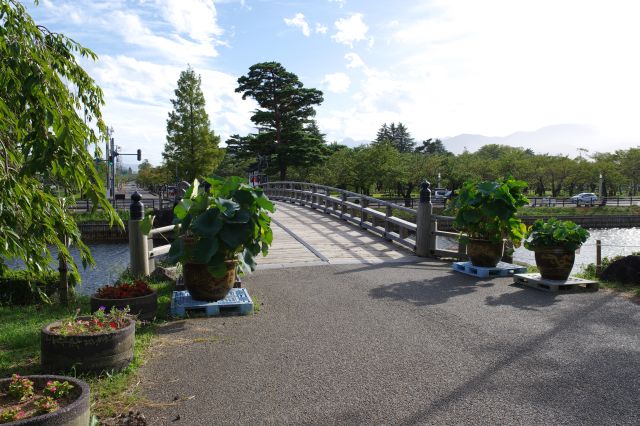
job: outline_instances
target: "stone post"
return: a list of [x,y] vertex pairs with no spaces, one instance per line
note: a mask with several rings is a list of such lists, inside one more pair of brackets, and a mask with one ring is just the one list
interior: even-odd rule
[[431,225],[432,207],[431,198],[430,183],[425,180],[421,185],[420,194],[420,198],[416,216],[416,223],[417,227],[416,232],[416,255],[422,257],[427,257],[431,255],[431,250],[436,248],[431,246],[432,237],[431,232]]
[[142,203],[140,194],[136,191],[131,197],[130,212],[130,218],[128,223],[129,239],[130,265],[131,271],[134,276],[145,276],[149,275],[148,249],[148,237],[141,232],[141,223],[144,218],[144,204]]

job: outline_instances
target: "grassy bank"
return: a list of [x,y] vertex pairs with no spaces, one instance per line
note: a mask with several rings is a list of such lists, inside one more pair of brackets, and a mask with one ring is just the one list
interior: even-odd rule
[[640,206],[622,206],[618,207],[614,206],[573,207],[566,206],[568,207],[525,207],[520,209],[518,213],[522,216],[554,216],[558,217],[563,216],[584,216],[617,215],[636,215],[640,214]]
[[[40,329],[49,323],[72,315],[78,309],[83,313],[89,313],[88,297],[78,298],[70,308],[53,305],[7,306],[0,306],[0,377],[9,377],[12,373],[27,374],[40,374]],[[98,376],[82,374],[76,376],[88,382],[91,388],[91,413],[101,417],[110,417],[120,413],[125,413],[140,401],[140,396],[135,386],[138,369],[144,364],[146,352],[156,334],[156,324],[136,326],[135,353],[134,361],[124,370],[115,374]],[[158,292],[158,322],[165,320],[168,316],[172,283],[168,282],[155,282],[151,284]]]

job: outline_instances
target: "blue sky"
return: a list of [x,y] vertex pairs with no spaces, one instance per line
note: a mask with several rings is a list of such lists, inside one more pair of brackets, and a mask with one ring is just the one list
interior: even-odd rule
[[640,31],[636,19],[640,14],[640,3],[632,0],[482,0],[425,0],[421,1],[341,0],[274,1],[266,0],[66,0],[42,0],[39,6],[25,3],[37,22],[73,38],[98,53],[99,61],[84,64],[105,92],[104,118],[115,130],[116,143],[128,153],[142,147],[144,157],[159,165],[165,140],[167,118],[179,74],[189,63],[200,75],[212,127],[224,139],[234,133],[246,134],[253,131],[249,118],[256,105],[234,93],[236,81],[253,63],[276,60],[298,75],[305,85],[323,90],[325,101],[317,110],[317,121],[329,140],[352,144],[371,140],[382,123],[403,121],[417,140],[433,137],[444,138],[466,133],[499,136],[557,125],[581,126],[575,137],[547,143],[540,141],[539,150],[574,155],[577,145],[597,152],[640,145],[640,122],[637,118],[640,93],[640,57],[636,54]]

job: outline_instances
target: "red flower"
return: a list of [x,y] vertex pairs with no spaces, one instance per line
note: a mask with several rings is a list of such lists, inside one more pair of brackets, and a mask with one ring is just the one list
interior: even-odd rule
[[111,323],[109,324],[111,328],[116,329],[117,327],[116,323],[112,321],[113,322],[109,322]]

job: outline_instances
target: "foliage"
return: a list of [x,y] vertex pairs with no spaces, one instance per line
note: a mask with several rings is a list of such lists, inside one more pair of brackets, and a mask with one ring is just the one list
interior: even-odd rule
[[0,303],[23,305],[49,301],[51,296],[55,293],[60,273],[52,271],[44,271],[38,274],[24,270],[13,270],[7,269],[0,278]]
[[258,129],[259,133],[243,137],[234,134],[227,142],[228,150],[241,158],[250,158],[267,157],[269,169],[278,171],[281,180],[286,180],[287,169],[292,166],[309,166],[320,162],[325,154],[323,149],[324,139],[312,118],[315,114],[314,106],[320,104],[323,100],[322,92],[312,88],[305,88],[296,75],[287,71],[279,62],[263,62],[251,66],[247,75],[239,78],[236,93],[242,93],[242,99],[252,98],[258,103],[259,109],[255,110],[251,119]]
[[39,413],[50,413],[55,411],[59,409],[59,405],[57,401],[50,396],[47,396],[38,398],[34,401],[34,405]]
[[0,4],[0,146],[0,205],[6,206],[0,209],[0,271],[6,269],[5,260],[21,259],[29,271],[50,270],[51,258],[49,246],[55,246],[62,261],[71,265],[71,279],[79,280],[77,268],[69,251],[69,244],[78,246],[83,265],[93,263],[88,247],[82,243],[76,223],[66,211],[67,204],[51,192],[51,185],[81,192],[91,200],[93,205],[108,212],[111,223],[122,224],[106,199],[104,189],[87,146],[96,145],[105,137],[106,129],[100,110],[103,100],[102,92],[78,63],[81,58],[97,59],[93,52],[63,35],[36,24],[18,1],[2,0]]
[[33,382],[27,378],[23,378],[18,374],[13,374],[10,382],[8,388],[7,394],[13,398],[20,401],[24,401],[30,398],[34,395]]
[[452,202],[447,209],[447,213],[453,213],[455,217],[453,224],[454,228],[466,233],[468,238],[483,239],[498,242],[505,238],[511,240],[516,248],[520,246],[526,227],[517,216],[517,210],[528,202],[522,191],[526,186],[526,182],[515,180],[511,176],[499,181],[466,182],[463,186],[458,197],[454,198]]
[[153,293],[152,289],[146,281],[142,279],[136,279],[128,282],[120,280],[112,285],[106,285],[98,289],[96,293],[96,298],[107,299],[120,299],[138,297],[144,296]]
[[555,218],[551,218],[546,222],[540,219],[536,220],[526,231],[524,244],[527,249],[534,250],[539,247],[555,247],[560,246],[570,250],[576,250],[589,238],[589,232],[585,229],[570,220],[562,221]]
[[190,67],[185,71],[181,72],[175,92],[176,98],[171,100],[173,108],[167,121],[167,140],[163,154],[168,170],[176,170],[180,180],[192,181],[198,176],[210,174],[215,170],[222,159],[222,152],[218,147],[221,138],[210,130],[209,118],[205,110],[205,100],[201,88],[201,76],[196,76],[195,71]]
[[415,148],[415,152],[424,154],[433,155],[435,154],[438,155],[450,156],[454,154],[446,149],[443,143],[440,139],[435,139],[429,138],[429,139],[422,141],[422,145]]
[[114,306],[107,314],[104,307],[99,307],[101,308],[87,318],[79,318],[76,314],[66,320],[62,321],[61,325],[50,328],[53,333],[65,336],[70,335],[77,335],[98,334],[109,333],[124,328],[130,324],[130,320],[127,315],[129,311],[127,307],[121,311]]
[[67,381],[61,382],[57,380],[54,381],[48,380],[43,391],[43,395],[51,397],[57,399],[61,398],[69,394],[70,390],[75,387]]
[[263,193],[262,189],[252,187],[243,179],[239,177],[224,178],[213,177],[205,179],[205,184],[211,185],[208,191],[201,188],[198,180],[188,189],[180,203],[174,209],[175,223],[181,225],[179,231],[180,238],[176,238],[170,247],[169,258],[176,261],[207,264],[211,274],[217,277],[224,276],[227,270],[226,261],[232,260],[237,261],[240,269],[245,272],[255,270],[256,264],[254,258],[261,252],[266,255],[273,238],[268,212],[274,212],[274,205]]

